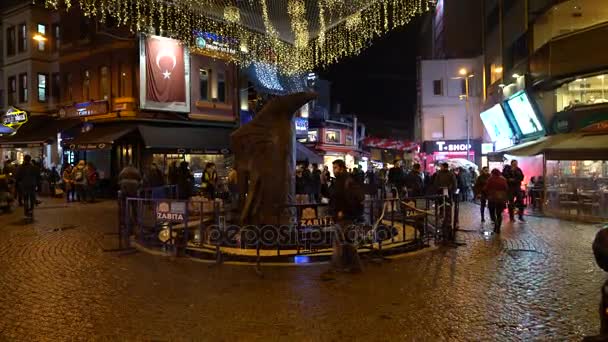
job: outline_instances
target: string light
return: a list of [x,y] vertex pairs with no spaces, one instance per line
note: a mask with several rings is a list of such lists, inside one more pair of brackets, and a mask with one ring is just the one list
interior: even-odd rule
[[[49,8],[70,10],[77,3],[86,17],[94,17],[103,22],[113,17],[118,26],[126,25],[131,31],[140,32],[153,28],[159,34],[179,40],[196,51],[195,32],[208,32],[227,39],[225,43],[235,52],[229,58],[244,67],[255,61],[275,65],[282,73],[293,74],[319,67],[326,67],[345,57],[358,54],[380,36],[397,27],[405,25],[414,17],[430,9],[429,0],[287,0],[287,12],[280,16],[280,11],[285,11],[284,0],[249,0],[245,1],[225,0],[32,0],[45,3]],[[288,24],[272,20],[270,12],[280,20],[289,20]]]

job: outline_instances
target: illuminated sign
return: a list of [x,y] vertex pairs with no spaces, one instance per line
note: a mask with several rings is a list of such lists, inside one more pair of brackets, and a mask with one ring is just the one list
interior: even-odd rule
[[470,150],[473,147],[469,144],[467,150],[467,145],[466,143],[460,144],[449,144],[443,141],[439,141],[435,143],[439,152],[457,152]]
[[526,136],[544,133],[544,128],[526,92],[522,91],[511,98],[507,100],[507,104],[512,114],[517,127],[523,136]]
[[496,143],[497,149],[503,149],[512,146],[515,135],[506,117],[502,107],[500,104],[496,104],[496,105],[485,111],[480,114],[481,119],[489,135],[492,142]]
[[28,114],[26,111],[20,110],[14,107],[10,107],[4,114],[2,117],[2,125],[12,129],[17,130],[24,124],[28,121]]
[[236,50],[232,46],[236,45],[237,40],[231,40],[218,35],[207,32],[195,32],[196,37],[195,42],[197,48],[205,50],[210,50],[231,55],[236,54]]
[[306,136],[308,133],[308,126],[309,128],[308,119],[306,118],[298,117],[296,118],[295,119],[295,123],[296,135],[301,136]]
[[109,103],[105,99],[100,101],[93,101],[74,104],[73,106],[62,107],[59,111],[59,116],[63,118],[70,117],[78,117],[100,115],[107,114],[109,111]]

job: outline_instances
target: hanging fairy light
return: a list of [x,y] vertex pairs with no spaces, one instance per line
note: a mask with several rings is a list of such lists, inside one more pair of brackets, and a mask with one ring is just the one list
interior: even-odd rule
[[[32,0],[36,2],[44,2],[49,8],[70,10],[74,5],[78,5],[86,17],[96,17],[100,22],[112,17],[119,26],[125,26],[135,32],[150,32],[150,28],[162,35],[180,40],[191,48],[196,48],[195,32],[207,32],[227,38],[230,48],[237,52],[230,58],[245,66],[255,61],[273,64],[283,73],[295,73],[309,70],[315,67],[325,67],[338,61],[342,58],[358,54],[378,37],[397,27],[406,25],[413,17],[431,9],[428,0],[287,0],[287,13],[280,15],[279,11],[285,11],[285,0],[245,0],[241,1],[225,0]],[[279,32],[287,28],[291,32]],[[288,23],[278,22],[289,19]],[[274,21],[270,16],[272,10]]]

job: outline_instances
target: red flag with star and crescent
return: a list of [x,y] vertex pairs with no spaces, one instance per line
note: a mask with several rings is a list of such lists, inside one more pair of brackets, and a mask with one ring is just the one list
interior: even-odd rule
[[150,37],[146,40],[146,85],[147,89],[146,96],[146,100],[163,103],[186,102],[186,83],[185,76],[184,47],[175,40],[162,38]]

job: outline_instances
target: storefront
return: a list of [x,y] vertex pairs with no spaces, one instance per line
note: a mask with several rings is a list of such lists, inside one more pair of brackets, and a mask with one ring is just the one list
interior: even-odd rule
[[130,164],[140,168],[156,163],[167,175],[170,166],[174,163],[178,166],[183,161],[188,162],[195,176],[201,174],[205,164],[209,162],[215,163],[220,176],[227,175],[227,169],[231,164],[228,157],[230,153],[229,146],[229,136],[233,129],[224,127],[174,126],[138,122],[131,120],[120,122],[88,124],[90,128],[86,129],[73,139],[64,141],[65,150],[64,159],[73,164],[81,160],[93,163],[100,174],[100,178],[115,179],[122,168]]
[[430,173],[434,173],[440,162],[450,159],[467,159],[473,162],[477,165],[480,165],[482,153],[481,152],[481,140],[477,139],[471,139],[467,145],[467,140],[454,140],[432,141],[425,141],[420,156],[423,168]]
[[544,177],[536,176],[536,187],[541,189],[543,210],[546,215],[586,221],[608,221],[608,121],[594,124],[578,132],[573,133],[552,135],[536,141],[511,148],[502,152],[516,157],[541,159],[544,163]]
[[24,155],[29,155],[46,168],[57,167],[61,166],[62,147],[61,146],[62,132],[70,129],[78,124],[79,120],[61,120],[48,116],[32,116],[25,122],[11,135],[0,136],[0,154],[3,161],[10,161],[16,164],[22,164]]

